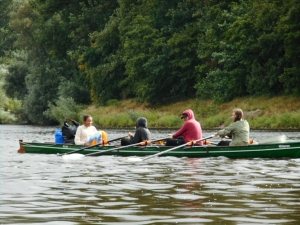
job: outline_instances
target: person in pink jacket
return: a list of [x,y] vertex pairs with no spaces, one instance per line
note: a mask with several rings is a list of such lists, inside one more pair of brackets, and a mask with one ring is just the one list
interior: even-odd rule
[[[172,133],[172,138],[168,139],[166,145],[171,146],[181,145],[190,141],[192,141],[197,140],[202,138],[202,130],[201,126],[199,122],[195,120],[194,114],[192,110],[190,109],[186,109],[182,114],[181,119],[185,120],[183,125],[178,131],[173,134]],[[198,145],[202,145],[202,141],[196,144]]]

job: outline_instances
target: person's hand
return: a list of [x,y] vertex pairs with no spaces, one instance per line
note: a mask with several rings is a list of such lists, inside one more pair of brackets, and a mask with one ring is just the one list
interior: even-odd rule
[[128,135],[130,137],[132,137],[133,136],[131,132],[129,132]]
[[212,136],[217,137],[218,135],[218,133],[216,133]]

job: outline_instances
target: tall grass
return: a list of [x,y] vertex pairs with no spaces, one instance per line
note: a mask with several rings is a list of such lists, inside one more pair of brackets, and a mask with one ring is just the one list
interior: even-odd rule
[[134,99],[126,100],[122,101],[117,104],[110,105],[106,107],[99,107],[91,106],[81,111],[80,115],[87,114],[92,114],[95,127],[134,127],[136,120],[140,117],[147,117],[149,128],[172,128],[176,129],[181,127],[183,122],[180,118],[182,111],[190,108],[194,111],[196,119],[201,122],[203,129],[218,129],[231,124],[231,116],[233,108],[241,108],[244,112],[244,118],[249,122],[251,129],[300,129],[300,99],[295,97],[283,96],[284,97],[266,98],[268,97],[250,98],[239,98],[227,103],[219,104],[209,100],[205,101],[201,101],[196,99],[191,99],[187,101],[178,102],[174,104],[152,107],[146,104],[136,103]]

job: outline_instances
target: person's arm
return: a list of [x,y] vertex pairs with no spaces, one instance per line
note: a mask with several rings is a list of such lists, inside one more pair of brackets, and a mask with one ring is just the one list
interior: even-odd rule
[[181,128],[176,132],[172,135],[172,138],[176,138],[180,136],[184,136],[184,134],[188,128],[188,124],[186,121]]
[[85,145],[85,142],[83,141],[81,141],[81,139],[83,128],[82,126],[79,126],[77,129],[75,136],[75,139],[74,140],[76,145]]
[[144,141],[140,139],[142,139],[141,129],[137,128],[134,135],[132,136],[131,137],[132,144],[134,144],[142,141]]
[[128,144],[134,144],[139,142],[139,138],[140,134],[139,136],[138,131],[139,130],[137,127],[134,135],[130,132],[128,132],[128,135],[130,143]]
[[231,123],[229,126],[219,131],[214,135],[217,136],[219,135],[221,137],[230,136],[231,138],[232,134],[232,133],[235,128],[235,123]]
[[149,130],[146,128],[139,127],[141,128],[137,128],[135,134],[132,139],[132,142],[133,144],[141,142],[148,140],[152,139],[151,138],[150,135],[151,137]]

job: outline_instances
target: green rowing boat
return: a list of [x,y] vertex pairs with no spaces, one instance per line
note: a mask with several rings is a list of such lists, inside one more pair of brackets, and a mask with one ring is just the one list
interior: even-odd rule
[[[122,146],[123,149],[115,149],[121,146],[116,145],[102,146],[97,146],[85,149],[81,146],[68,144],[42,143],[27,142],[19,141],[20,146],[19,153],[51,154],[67,154],[71,152],[78,151],[84,155],[95,153],[99,153],[98,155],[130,156],[144,156],[153,155],[165,151],[167,152],[161,156],[187,157],[191,158],[214,157],[219,157],[221,156],[229,158],[274,158],[278,159],[287,158],[300,158],[300,140],[288,140],[278,143],[274,143],[254,144],[246,146],[217,146],[213,145],[195,146],[186,146],[175,149],[171,151],[167,151],[170,147],[158,144],[154,144],[143,146],[127,146],[129,147]],[[104,150],[103,154],[100,153]],[[112,149],[112,151],[108,150]]]

